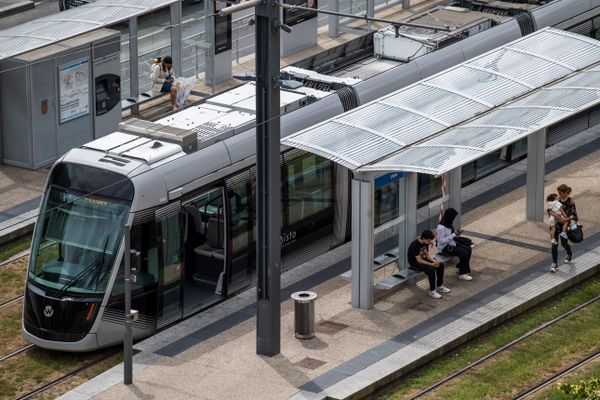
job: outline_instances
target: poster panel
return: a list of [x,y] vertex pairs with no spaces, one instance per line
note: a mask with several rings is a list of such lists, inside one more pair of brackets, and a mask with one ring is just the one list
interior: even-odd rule
[[59,82],[60,112],[59,123],[63,123],[90,113],[89,88],[89,60],[86,59],[59,66]]

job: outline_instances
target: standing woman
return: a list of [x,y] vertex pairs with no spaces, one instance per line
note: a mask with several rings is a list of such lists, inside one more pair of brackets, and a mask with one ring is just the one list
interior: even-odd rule
[[161,61],[161,58],[157,58],[155,63],[152,66],[151,78],[153,82],[152,88],[153,92],[170,93],[171,106],[173,110],[176,109],[177,88],[174,84],[175,78],[175,72],[172,66],[172,59],[170,56],[166,56]]
[[559,237],[562,247],[566,250],[567,255],[564,261],[568,265],[572,258],[572,249],[567,239],[558,234],[563,231],[563,225],[564,223],[568,224],[571,220],[577,221],[578,219],[575,203],[570,196],[572,189],[565,184],[562,184],[557,187],[558,195],[559,195],[558,199],[562,205],[567,216],[569,217],[569,221],[561,223],[557,221],[554,237],[556,240],[556,244],[552,244],[551,249],[553,263],[551,264],[550,272],[556,272],[557,268],[558,250],[558,243]]
[[459,236],[463,232],[460,230],[454,230],[453,223],[458,213],[454,208],[448,208],[444,213],[436,230],[437,234],[437,247],[439,251],[451,256],[455,256],[459,258],[459,262],[456,266],[458,269],[458,279],[470,281],[472,279],[470,265],[470,260],[472,252],[471,247],[455,241],[455,237]]

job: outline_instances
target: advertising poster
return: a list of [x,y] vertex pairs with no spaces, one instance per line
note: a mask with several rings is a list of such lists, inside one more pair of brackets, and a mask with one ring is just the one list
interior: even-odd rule
[[59,67],[59,85],[60,107],[60,124],[90,113],[89,92],[89,63],[87,59],[63,65]]

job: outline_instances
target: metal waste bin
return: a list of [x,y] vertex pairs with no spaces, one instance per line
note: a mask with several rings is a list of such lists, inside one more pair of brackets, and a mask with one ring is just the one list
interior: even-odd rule
[[295,337],[299,339],[310,339],[315,336],[314,329],[314,302],[317,297],[316,293],[308,291],[300,291],[292,294],[291,297],[295,302],[294,311],[295,309]]

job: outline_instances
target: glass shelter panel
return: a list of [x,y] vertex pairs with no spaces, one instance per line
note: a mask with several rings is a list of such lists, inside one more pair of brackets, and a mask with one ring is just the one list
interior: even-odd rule
[[[168,7],[140,16],[138,20],[138,59],[139,81],[140,92],[150,91],[152,83],[150,75],[153,60],[158,57],[164,57],[171,54],[171,35],[169,27],[171,25],[169,8]],[[174,65],[173,68],[177,77],[182,69],[180,65]]]

